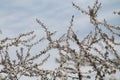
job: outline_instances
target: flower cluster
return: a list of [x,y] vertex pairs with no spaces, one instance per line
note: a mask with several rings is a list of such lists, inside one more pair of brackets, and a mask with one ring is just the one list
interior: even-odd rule
[[[36,19],[37,23],[44,29],[46,35],[34,42],[33,42],[36,37],[36,36],[33,31],[21,34],[14,38],[10,38],[6,37],[6,38],[0,40],[0,64],[1,68],[0,69],[0,73],[2,76],[1,80],[19,80],[22,76],[33,77],[38,77],[38,80],[82,80],[86,78],[91,80],[92,77],[96,80],[104,80],[104,78],[108,75],[114,74],[118,71],[120,70],[120,54],[118,48],[120,48],[120,42],[117,40],[120,39],[120,26],[115,26],[110,24],[104,19],[103,21],[99,20],[98,16],[98,12],[101,6],[101,3],[100,3],[96,0],[93,6],[88,6],[88,10],[85,10],[80,7],[74,3],[72,3],[75,8],[82,13],[88,16],[91,24],[93,25],[93,30],[87,35],[82,39],[80,39],[78,35],[75,32],[73,28],[74,24],[74,14],[72,17],[70,21],[70,25],[68,28],[67,32],[60,37],[56,39],[53,39],[53,37],[56,32],[57,31],[53,32],[49,31],[47,27],[40,20]],[[43,69],[41,67],[48,59],[51,56],[47,52],[52,49],[53,50],[57,50],[59,56],[60,57],[55,59],[59,66],[53,70],[49,70]],[[47,45],[43,50],[39,50],[39,53],[34,54],[36,55],[31,55],[31,51],[33,48],[33,46],[35,46],[46,40],[49,41]],[[11,56],[12,55],[9,51],[10,48],[13,47],[17,48],[16,52],[16,59],[12,59]],[[38,62],[40,63],[35,63],[36,58],[37,59],[42,58],[43,54],[47,56],[41,61]],[[83,71],[82,68],[86,67],[87,65],[93,69]],[[114,12],[114,14],[118,14],[118,16],[120,12]],[[111,56],[114,56],[114,59],[111,58]],[[94,76],[90,76],[92,75],[90,74],[94,74]],[[0,34],[2,34],[1,30]],[[113,80],[111,77],[110,80],[112,79]],[[72,46],[74,45],[75,47]]]

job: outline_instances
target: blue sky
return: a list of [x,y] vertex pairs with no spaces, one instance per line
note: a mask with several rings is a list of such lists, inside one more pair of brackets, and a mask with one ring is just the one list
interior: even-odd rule
[[[58,36],[66,31],[68,26],[69,26],[69,22],[71,18],[72,15],[75,15],[74,28],[74,29],[78,35],[79,35],[82,37],[90,31],[92,25],[89,24],[89,18],[82,14],[74,8],[72,6],[72,2],[73,2],[81,6],[81,7],[86,9],[89,4],[91,5],[94,1],[95,0],[1,0],[0,3],[0,30],[2,30],[2,35],[0,35],[1,37],[10,36],[15,36],[19,34],[19,33],[35,30],[37,34],[42,34],[40,35],[44,34],[39,31],[41,31],[38,24],[36,22],[36,18],[39,19],[47,25],[49,30],[56,31],[58,31]],[[105,17],[108,21],[109,22],[115,24],[120,25],[120,16],[115,15],[115,16],[111,13],[114,11],[120,10],[120,0],[100,0],[101,3],[102,1],[102,6],[101,10],[99,14],[99,17],[102,21]],[[52,57],[51,59],[53,59]]]
[[[79,26],[80,27],[74,27],[78,29],[78,28],[82,30],[80,31],[86,32],[83,30],[89,30],[89,28],[86,23],[90,21],[85,17],[86,16],[80,14],[75,8],[73,8],[71,3],[74,2],[80,5],[81,7],[86,8],[89,4],[93,3],[93,0],[57,0],[1,0],[0,5],[0,28],[3,32],[3,33],[7,35],[9,32],[9,35],[13,34],[17,34],[26,31],[28,31],[32,29],[37,29],[38,27],[38,25],[35,20],[37,18],[41,20],[52,30],[54,30],[53,29],[58,31],[59,29],[59,32],[64,32],[67,28],[69,24],[70,19],[72,15],[75,15],[75,26]],[[102,6],[103,8],[101,12],[102,18],[111,18],[110,21],[118,24],[119,17],[118,19],[117,17],[119,16],[113,16],[115,17],[114,19],[111,11],[118,10],[120,6],[119,5],[120,1],[118,0],[111,1],[107,0],[106,1],[102,0],[99,0],[104,4]],[[113,19],[115,20],[113,22],[112,18]],[[80,26],[81,25],[83,26]]]

